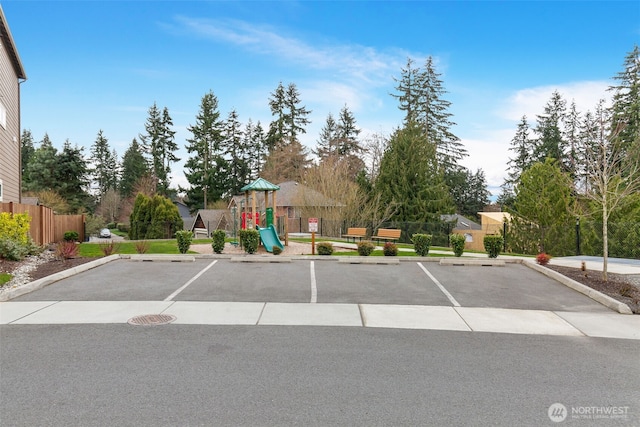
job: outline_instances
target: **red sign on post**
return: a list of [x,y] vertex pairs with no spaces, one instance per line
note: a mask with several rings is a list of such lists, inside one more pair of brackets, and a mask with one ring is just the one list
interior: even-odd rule
[[309,232],[318,232],[318,218],[309,218],[308,222],[308,226]]

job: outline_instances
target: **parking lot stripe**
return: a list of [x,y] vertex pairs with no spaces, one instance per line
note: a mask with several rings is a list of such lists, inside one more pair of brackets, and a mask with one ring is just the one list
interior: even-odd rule
[[417,264],[438,287],[445,295],[450,301],[453,305],[455,307],[460,307],[460,304],[455,299],[446,289],[422,264],[418,262]]
[[313,303],[312,304],[317,302],[317,286],[316,281],[315,270],[314,261],[310,261],[310,266],[311,288],[311,296],[310,303]]
[[190,285],[192,283],[196,280],[209,269],[214,265],[216,264],[218,260],[215,260],[212,262],[206,267],[197,274],[182,286],[166,298],[164,301],[170,301],[174,298]]

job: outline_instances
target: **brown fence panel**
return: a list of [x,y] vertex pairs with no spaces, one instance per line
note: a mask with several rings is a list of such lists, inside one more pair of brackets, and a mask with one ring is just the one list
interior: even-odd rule
[[85,237],[84,231],[85,217],[84,215],[54,215],[55,226],[54,227],[55,233],[54,237],[56,242],[58,241],[62,241],[64,237],[64,233],[68,231],[74,231],[78,233],[79,239],[80,242],[84,241]]
[[30,235],[34,242],[39,245],[45,245],[62,240],[66,231],[78,231],[80,241],[84,241],[84,215],[55,215],[50,208],[43,206],[20,204],[10,202],[8,203],[0,203],[0,212],[6,212],[18,214],[26,213],[31,217],[30,228]]

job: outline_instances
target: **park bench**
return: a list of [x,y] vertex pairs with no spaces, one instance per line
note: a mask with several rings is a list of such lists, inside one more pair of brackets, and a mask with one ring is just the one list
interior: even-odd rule
[[395,241],[399,240],[401,233],[401,229],[378,229],[377,235],[373,236],[372,235],[372,239],[377,241],[378,243],[382,240],[387,241]]
[[347,233],[342,235],[343,238],[347,238],[347,242],[351,238],[353,238],[355,243],[355,239],[359,237],[360,241],[367,236],[367,229],[365,228],[347,228]]

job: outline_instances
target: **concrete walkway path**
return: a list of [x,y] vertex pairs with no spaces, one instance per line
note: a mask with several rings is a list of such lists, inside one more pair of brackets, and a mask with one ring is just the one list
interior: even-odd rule
[[173,324],[208,325],[259,325],[334,326],[414,329],[521,334],[616,338],[640,340],[640,316],[611,313],[593,313],[493,308],[368,304],[333,304],[233,302],[158,301],[30,301],[0,303],[0,325],[66,324],[124,324],[134,317],[149,314],[162,314],[174,316]]

